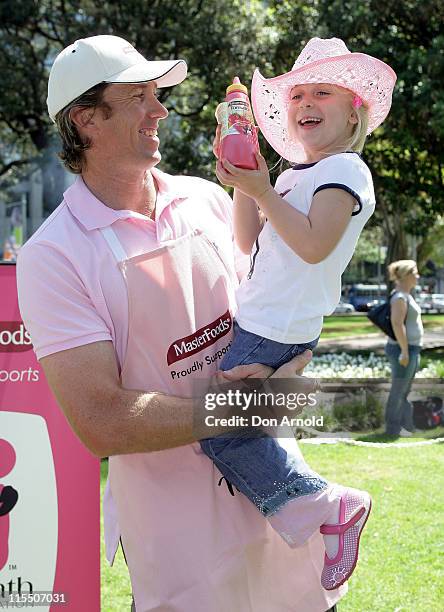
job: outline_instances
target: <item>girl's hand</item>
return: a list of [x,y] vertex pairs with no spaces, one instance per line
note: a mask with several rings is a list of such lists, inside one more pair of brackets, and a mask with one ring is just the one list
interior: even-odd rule
[[236,167],[226,160],[218,160],[216,167],[216,174],[219,181],[224,185],[236,188],[248,196],[256,200],[260,199],[267,191],[274,189],[271,185],[268,168],[265,160],[259,152],[255,154],[258,165],[258,170],[248,170]]
[[401,366],[406,367],[408,367],[407,366],[409,362],[409,356],[408,352],[406,353],[402,352],[399,357],[399,362]]

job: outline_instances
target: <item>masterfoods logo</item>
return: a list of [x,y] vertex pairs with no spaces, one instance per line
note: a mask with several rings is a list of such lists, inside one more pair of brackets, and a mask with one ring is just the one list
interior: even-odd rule
[[226,312],[211,323],[199,329],[195,332],[187,337],[181,338],[172,343],[169,348],[167,354],[167,363],[170,365],[176,362],[191,356],[196,353],[210,346],[229,332],[232,326],[232,318],[228,309]]
[[32,346],[31,338],[29,333],[25,328],[23,322],[19,321],[0,321],[0,352],[22,352],[30,350]]

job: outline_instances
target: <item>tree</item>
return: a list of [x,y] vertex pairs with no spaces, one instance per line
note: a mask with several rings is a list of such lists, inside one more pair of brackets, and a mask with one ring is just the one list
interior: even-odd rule
[[[170,110],[169,121],[161,123],[162,167],[174,173],[192,173],[214,180],[212,146],[215,107],[225,94],[225,88],[236,74],[248,85],[256,65],[267,78],[288,71],[302,47],[313,36],[341,36],[352,51],[367,52],[389,63],[399,75],[390,116],[368,141],[363,154],[374,175],[378,207],[369,227],[384,226],[388,262],[408,255],[408,235],[415,234],[419,253],[424,252],[438,215],[444,213],[443,167],[444,109],[444,37],[440,32],[444,14],[444,5],[438,0],[387,0],[383,3],[367,0],[357,3],[350,0],[230,0],[152,0],[148,3],[137,0],[22,0],[13,3],[0,2],[0,66],[2,77],[0,96],[0,177],[10,177],[15,167],[37,161],[55,132],[46,112],[46,84],[50,65],[60,49],[79,37],[102,33],[121,35],[132,42],[150,59],[183,57],[189,63],[189,78],[179,87],[161,91],[161,99]],[[261,147],[271,166],[279,158],[262,139]]]
[[149,4],[136,0],[22,0],[21,2],[0,4],[0,67],[2,74],[2,87],[0,91],[0,132],[3,145],[0,151],[0,177],[15,167],[36,160],[55,132],[47,115],[46,104],[46,91],[49,68],[58,51],[76,39],[100,33],[120,35],[130,41],[149,59],[184,58],[189,63],[190,76],[181,87],[161,91],[161,101],[167,105],[173,116],[168,123],[172,128],[164,131],[165,140],[163,148],[166,165],[171,171],[208,174],[211,154],[211,135],[215,127],[214,111],[232,77],[241,69],[241,77],[248,80],[256,59],[256,46],[263,43],[261,3],[223,0],[210,1],[174,0],[152,0]]

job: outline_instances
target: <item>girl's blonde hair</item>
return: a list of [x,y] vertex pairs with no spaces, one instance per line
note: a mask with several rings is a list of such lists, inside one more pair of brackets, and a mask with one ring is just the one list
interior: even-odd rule
[[399,260],[389,264],[388,269],[389,279],[392,281],[400,281],[408,275],[416,270],[418,264],[413,260]]
[[358,108],[354,108],[358,121],[354,128],[353,133],[349,140],[345,144],[346,150],[354,151],[360,153],[361,153],[364,147],[367,136],[368,122],[369,122],[368,113],[368,109],[363,105]]
[[368,109],[363,102],[361,106],[357,108],[353,106],[353,101],[356,95],[351,91],[342,87],[334,85],[333,87],[340,93],[349,97],[350,107],[355,113],[357,117],[357,122],[354,126],[352,134],[349,138],[345,140],[341,147],[342,151],[354,151],[358,153],[361,153],[364,147],[366,139],[369,120],[369,116]]

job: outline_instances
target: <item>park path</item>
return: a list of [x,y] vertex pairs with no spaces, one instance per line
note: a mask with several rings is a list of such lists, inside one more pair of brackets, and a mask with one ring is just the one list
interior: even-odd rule
[[[321,338],[317,347],[315,353],[356,351],[363,350],[383,354],[387,336],[383,334],[370,334],[350,337],[348,338],[323,339]],[[426,330],[424,336],[424,348],[435,348],[444,347],[444,327],[432,330]]]

